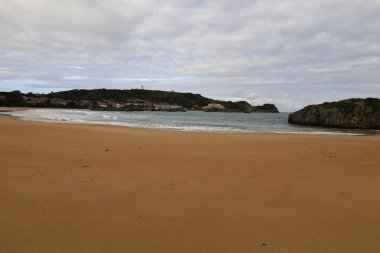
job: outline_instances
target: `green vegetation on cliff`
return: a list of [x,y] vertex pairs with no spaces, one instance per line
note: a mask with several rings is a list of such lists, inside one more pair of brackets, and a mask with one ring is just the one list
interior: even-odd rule
[[198,94],[173,92],[155,90],[151,90],[135,89],[128,90],[106,89],[80,90],[74,89],[76,90],[65,91],[47,94],[51,98],[59,98],[63,99],[76,101],[85,100],[95,101],[114,100],[120,102],[125,102],[130,99],[135,99],[148,100],[156,103],[160,103],[177,104],[186,107],[194,106],[195,105],[204,106],[213,101],[212,99],[206,98]]
[[327,109],[334,108],[338,109],[341,113],[349,114],[354,112],[356,108],[358,103],[362,103],[363,102],[366,107],[369,107],[373,109],[373,112],[380,112],[380,99],[374,98],[358,99],[360,98],[355,98],[351,99],[348,99],[339,101],[331,102],[326,102],[320,105],[323,107]]

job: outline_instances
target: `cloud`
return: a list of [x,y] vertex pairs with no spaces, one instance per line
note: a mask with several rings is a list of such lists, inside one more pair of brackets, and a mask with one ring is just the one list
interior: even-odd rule
[[99,78],[84,76],[66,76],[68,77],[64,77],[61,79],[68,80],[91,80],[106,81],[114,82],[112,81],[123,82],[129,82],[133,81],[142,82],[161,82],[166,81],[183,80],[186,78],[182,77],[172,77],[152,78],[127,78],[129,77],[115,78],[103,77]]
[[86,68],[82,66],[59,66],[59,68],[64,68],[78,70],[85,70]]
[[[273,101],[284,111],[294,110],[308,104],[351,97],[379,96],[380,64],[380,2],[375,0],[322,0],[316,1],[286,0],[238,0],[234,1],[220,0],[180,0],[176,1],[130,0],[72,0],[62,1],[40,0],[3,0],[0,4],[0,67],[0,84],[12,78],[41,80],[52,87],[73,88],[139,88],[143,81],[146,88],[195,92],[223,99],[245,99],[255,104]],[[0,86],[1,89],[12,90],[16,84],[8,82],[8,86]],[[18,87],[26,91],[32,87],[17,83]],[[49,87],[34,87],[43,91],[49,91]],[[250,97],[252,93],[256,94],[254,98]]]
[[66,76],[68,77],[64,77],[61,79],[68,80],[80,80],[87,79],[91,79],[91,78],[83,76]]

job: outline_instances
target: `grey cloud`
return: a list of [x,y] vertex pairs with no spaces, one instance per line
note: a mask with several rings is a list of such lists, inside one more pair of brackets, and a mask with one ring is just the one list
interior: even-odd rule
[[80,66],[59,66],[59,68],[64,68],[78,70],[84,70],[87,68]]
[[[137,0],[133,1],[113,0],[30,0],[26,1],[4,0],[0,2],[0,67],[0,89],[23,88],[26,92],[31,86],[30,79],[45,83],[33,88],[48,92],[50,88],[135,88],[146,82],[146,88],[197,92],[217,98],[238,100],[245,99],[255,104],[263,102],[274,102],[284,111],[297,109],[307,104],[350,97],[380,96],[379,82],[380,56],[380,2],[375,0],[324,0],[316,1],[286,0],[282,1],[272,0],[263,1],[243,0],[232,1],[222,0],[189,0],[169,1]],[[18,79],[17,85],[8,80]]]

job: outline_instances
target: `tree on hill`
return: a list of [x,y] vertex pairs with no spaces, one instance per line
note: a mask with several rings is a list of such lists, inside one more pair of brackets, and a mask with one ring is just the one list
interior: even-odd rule
[[22,96],[23,96],[21,92],[17,90],[15,91],[10,92],[5,95],[6,97],[5,105],[8,106],[12,107],[23,106],[25,105],[25,103]]

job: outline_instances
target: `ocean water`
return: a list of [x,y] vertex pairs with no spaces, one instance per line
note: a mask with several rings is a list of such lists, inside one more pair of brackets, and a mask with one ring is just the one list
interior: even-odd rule
[[275,114],[269,113],[241,113],[199,112],[126,112],[102,111],[53,109],[43,109],[39,110],[32,110],[5,112],[0,113],[17,117],[23,120],[33,121],[69,123],[84,124],[97,124],[123,126],[127,127],[155,129],[186,131],[219,132],[263,133],[289,133],[312,134],[332,134],[355,135],[380,134],[380,131],[328,128],[292,125],[287,122],[289,113],[279,113]]

